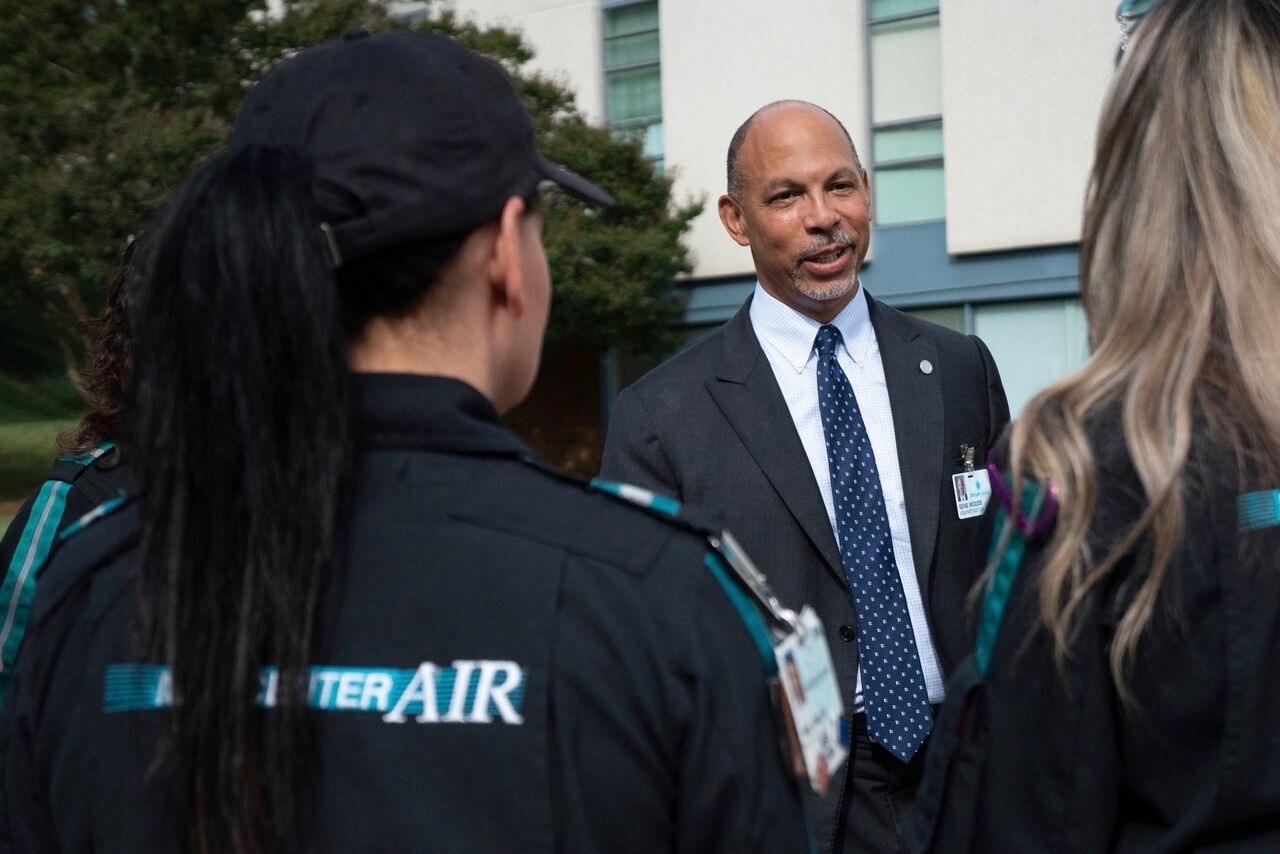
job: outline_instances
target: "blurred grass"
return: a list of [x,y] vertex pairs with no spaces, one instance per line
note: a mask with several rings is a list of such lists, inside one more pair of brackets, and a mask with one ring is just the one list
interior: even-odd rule
[[77,418],[85,407],[83,397],[66,376],[53,376],[21,381],[0,374],[0,424],[16,422],[44,421],[54,419]]
[[0,374],[0,530],[7,526],[20,501],[36,489],[43,480],[56,456],[56,439],[59,433],[74,426],[84,406],[83,398],[67,378],[59,376],[20,381]]
[[45,477],[57,455],[56,440],[59,433],[75,426],[77,418],[28,421],[12,423],[0,423],[0,502],[19,501],[38,487]]

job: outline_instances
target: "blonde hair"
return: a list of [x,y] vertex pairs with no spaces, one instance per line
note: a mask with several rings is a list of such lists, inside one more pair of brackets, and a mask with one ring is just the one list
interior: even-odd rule
[[[1150,564],[1120,617],[1109,652],[1112,677],[1126,699],[1125,672],[1151,616],[1182,536],[1187,509],[1183,492],[1195,423],[1202,417],[1230,448],[1265,475],[1274,474],[1275,451],[1280,450],[1280,0],[1166,0],[1139,24],[1115,75],[1100,122],[1081,245],[1081,288],[1094,355],[1080,370],[1034,397],[1012,429],[1010,454],[1017,501],[1026,478],[1056,484],[1063,499],[1055,529],[1046,547],[1039,591],[1041,613],[1061,665],[1083,604],[1121,559],[1141,544]],[[1085,430],[1111,413],[1119,413],[1119,428],[1146,497],[1145,511],[1108,554],[1091,555],[1087,540],[1099,493],[1097,452]]]

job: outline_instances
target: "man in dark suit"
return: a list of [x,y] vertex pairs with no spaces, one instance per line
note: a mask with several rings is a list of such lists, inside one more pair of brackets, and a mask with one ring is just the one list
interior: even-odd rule
[[824,623],[855,737],[850,760],[838,774],[826,799],[811,797],[808,804],[821,851],[898,851],[898,827],[913,801],[934,707],[942,700],[944,677],[971,648],[973,635],[965,598],[983,568],[990,524],[957,501],[952,475],[985,466],[988,451],[1008,422],[1008,406],[995,364],[982,341],[902,314],[865,294],[856,277],[868,245],[872,212],[868,180],[846,129],[825,110],[805,102],[779,102],[760,109],[735,133],[728,155],[728,192],[718,200],[721,220],[735,242],[750,248],[759,282],[754,293],[730,322],[623,391],[616,402],[601,474],[718,510],[787,603],[811,603]]

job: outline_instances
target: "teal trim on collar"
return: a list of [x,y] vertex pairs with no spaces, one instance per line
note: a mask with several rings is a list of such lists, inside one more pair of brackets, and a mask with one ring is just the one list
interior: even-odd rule
[[61,461],[71,462],[86,466],[107,453],[115,447],[114,443],[108,442],[104,442],[88,454],[80,455],[64,455],[58,458]]
[[590,489],[611,494],[638,506],[654,510],[666,516],[676,517],[680,514],[681,503],[675,499],[636,486],[593,478],[588,485]]

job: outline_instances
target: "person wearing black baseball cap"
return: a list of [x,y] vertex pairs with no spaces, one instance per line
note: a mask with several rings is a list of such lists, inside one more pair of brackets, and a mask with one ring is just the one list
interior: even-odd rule
[[697,517],[654,499],[666,517],[555,472],[504,429],[499,418],[531,389],[551,299],[537,191],[546,180],[597,205],[610,203],[600,188],[549,163],[535,147],[531,120],[503,70],[439,35],[359,33],[287,58],[249,93],[225,150],[177,192],[155,232],[148,271],[133,296],[133,372],[125,426],[141,492],[76,522],[45,564],[0,727],[0,849],[262,851],[807,851],[798,789],[779,748],[762,620],[733,585]]

